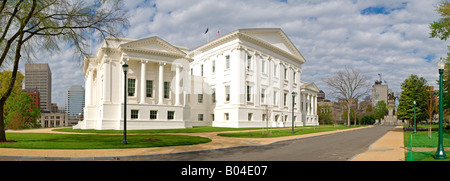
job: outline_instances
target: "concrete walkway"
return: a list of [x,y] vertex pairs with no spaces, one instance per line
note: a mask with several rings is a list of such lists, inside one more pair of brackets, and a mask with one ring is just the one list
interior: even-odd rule
[[403,142],[403,126],[398,126],[386,134],[370,146],[367,151],[358,155],[354,157],[351,161],[405,161],[405,150]]
[[[110,160],[120,159],[122,157],[131,157],[156,155],[173,154],[187,152],[193,152],[244,146],[253,146],[269,144],[281,141],[304,138],[354,130],[370,128],[366,127],[356,128],[300,135],[272,138],[234,138],[217,136],[218,132],[196,133],[166,133],[174,135],[177,134],[182,135],[199,136],[208,138],[213,141],[203,144],[179,146],[142,148],[118,149],[96,149],[74,150],[50,149],[26,149],[0,148],[0,158],[23,160]],[[403,132],[400,125],[391,131],[374,143],[371,146],[367,151],[354,157],[351,161],[383,161],[387,160],[398,161],[404,161],[403,136]],[[8,131],[11,132],[23,132],[46,133],[59,133],[48,129],[35,129],[32,130]],[[65,134],[75,134],[73,133],[64,133]]]

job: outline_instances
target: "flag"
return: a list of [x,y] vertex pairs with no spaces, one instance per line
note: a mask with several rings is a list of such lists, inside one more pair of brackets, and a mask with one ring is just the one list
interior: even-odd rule
[[209,28],[207,28],[204,34],[206,34],[207,33]]
[[216,34],[216,36],[220,36],[220,32],[218,31]]

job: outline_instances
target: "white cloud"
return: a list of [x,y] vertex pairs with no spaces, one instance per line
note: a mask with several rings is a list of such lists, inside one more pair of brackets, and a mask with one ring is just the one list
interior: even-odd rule
[[[394,92],[400,92],[400,83],[411,74],[416,74],[427,79],[429,83],[434,83],[438,76],[435,66],[439,57],[446,55],[446,42],[428,38],[429,29],[428,24],[438,19],[439,15],[434,12],[435,6],[440,0],[425,1],[421,0],[397,1],[386,0],[376,1],[369,0],[357,1],[349,0],[301,1],[257,0],[240,1],[236,0],[221,1],[217,0],[185,0],[181,1],[163,0],[143,0],[139,1],[125,1],[125,7],[130,18],[130,27],[124,31],[125,37],[132,38],[143,38],[153,36],[158,36],[170,43],[187,47],[192,49],[206,42],[204,31],[209,27],[211,41],[218,30],[223,35],[240,28],[269,27],[279,27],[284,31],[306,59],[307,63],[303,64],[302,81],[313,81],[326,92],[330,92],[321,79],[348,65],[352,66],[362,71],[371,78],[371,83],[378,78],[378,73],[382,73],[384,78]],[[72,52],[63,50],[62,54],[40,57],[38,61],[51,63],[53,75],[53,93],[53,100],[57,100],[58,106],[64,106],[64,98],[62,92],[72,84],[83,84],[84,76],[81,72],[81,68],[76,59],[71,56]],[[375,13],[362,15],[362,11],[367,8],[380,8],[386,12],[379,14]],[[435,58],[428,62],[424,58],[430,55]],[[101,42],[95,42],[97,48]]]

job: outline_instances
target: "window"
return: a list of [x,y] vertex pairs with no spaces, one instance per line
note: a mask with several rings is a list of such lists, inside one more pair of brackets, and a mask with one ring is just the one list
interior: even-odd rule
[[193,75],[193,68],[190,68],[190,74]]
[[284,93],[284,106],[287,106],[287,93]]
[[247,101],[250,102],[252,101],[252,87],[248,85],[247,86]]
[[128,79],[128,96],[134,96],[135,92],[135,85],[136,79]]
[[202,63],[201,68],[201,76],[205,75],[204,74],[204,72],[203,69],[204,71],[203,67],[204,67]]
[[266,73],[266,68],[264,67],[266,67],[265,63],[266,65],[266,61],[264,60],[262,60],[262,61],[261,67],[262,73]]
[[212,120],[213,122],[215,120],[214,115],[215,114],[211,114]]
[[252,121],[253,117],[253,114],[252,113],[248,113],[248,121]]
[[151,110],[150,113],[150,119],[157,119],[157,110]]
[[203,114],[198,114],[198,121],[203,121]]
[[169,120],[173,120],[174,118],[174,111],[168,111],[167,114],[167,119]]
[[274,64],[274,77],[278,77],[278,76],[277,73],[278,75],[277,71],[278,67],[277,69],[277,64]]
[[154,97],[152,96],[153,88],[152,90],[153,86],[153,81],[151,80],[146,80],[146,97]]
[[212,61],[212,72],[215,73],[215,61]]
[[229,113],[224,113],[224,116],[226,121],[229,120]]
[[266,114],[262,114],[262,121],[266,121]]
[[276,91],[275,90],[273,95],[274,95],[273,99],[274,97],[273,102],[273,104],[276,105],[278,105],[277,99],[278,95],[278,92]]
[[226,69],[229,69],[230,67],[230,55],[227,55],[226,58]]
[[216,101],[216,95],[215,88],[213,88],[212,91],[212,102],[215,103]]
[[168,99],[169,98],[169,94],[170,82],[164,82],[164,98]]
[[202,103],[203,101],[203,94],[198,94],[198,103]]
[[230,86],[225,86],[225,101],[230,101]]
[[252,64],[251,60],[252,56],[248,55],[247,58],[247,69],[250,70],[251,70],[252,66]]
[[288,70],[285,66],[284,71],[284,75],[286,81],[288,78],[288,74],[287,70]]
[[138,117],[139,111],[137,110],[131,110],[131,119],[138,119]]
[[297,82],[296,81],[296,74],[294,70],[293,75],[293,83]]
[[266,89],[261,89],[261,103],[265,104],[266,102],[265,97],[266,99]]

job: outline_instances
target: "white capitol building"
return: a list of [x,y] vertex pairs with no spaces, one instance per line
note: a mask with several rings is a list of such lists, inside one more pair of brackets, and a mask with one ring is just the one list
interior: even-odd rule
[[[237,127],[291,127],[293,119],[296,126],[318,125],[317,106],[317,95],[319,91],[315,84],[301,81],[301,66],[306,60],[280,28],[262,28],[260,29],[240,29],[220,37],[191,51],[184,47],[173,45],[156,36],[142,39],[114,38],[106,38],[96,54],[84,58],[83,69],[85,75],[85,97],[84,120],[79,122],[74,128],[89,129],[123,129],[124,105],[124,74],[122,66],[126,62],[129,66],[127,77],[127,129],[146,129],[187,128],[195,126]],[[294,119],[292,115],[292,101],[294,101]],[[296,94],[293,99],[292,92]]]

